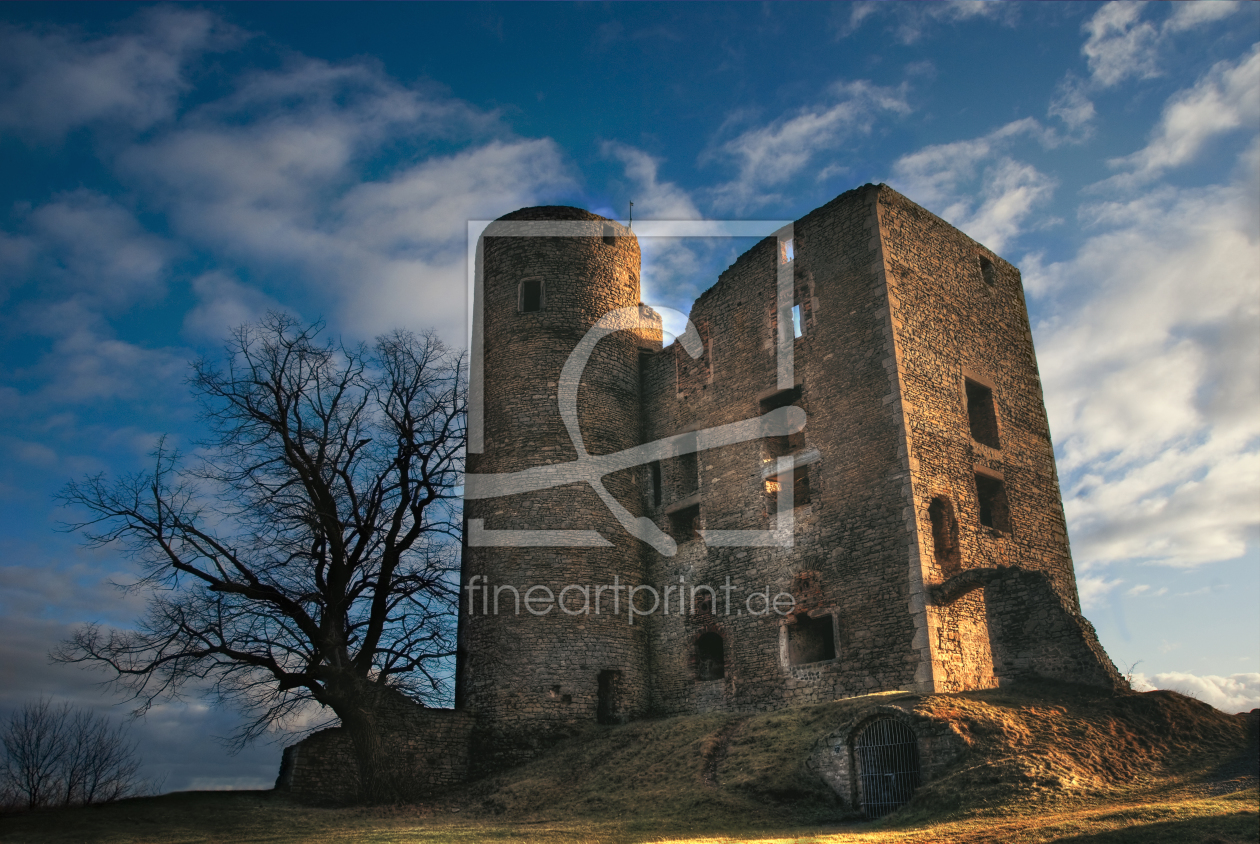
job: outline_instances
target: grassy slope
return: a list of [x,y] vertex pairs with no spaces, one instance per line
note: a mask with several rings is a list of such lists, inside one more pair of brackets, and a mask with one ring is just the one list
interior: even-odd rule
[[[1134,842],[1184,841],[1220,844],[1258,840],[1257,792],[1245,721],[1174,693],[1113,696],[1080,687],[1050,685],[918,698],[895,694],[849,700],[753,716],[711,715],[638,722],[618,728],[592,728],[530,763],[417,806],[365,809],[304,807],[272,793],[175,794],[103,807],[0,819],[0,841],[221,842],[330,842],[542,840],[564,842],[716,841],[803,841]],[[829,790],[802,763],[823,733],[875,704],[891,701],[948,722],[969,748],[947,773],[921,789],[909,806],[876,824],[846,820]]]

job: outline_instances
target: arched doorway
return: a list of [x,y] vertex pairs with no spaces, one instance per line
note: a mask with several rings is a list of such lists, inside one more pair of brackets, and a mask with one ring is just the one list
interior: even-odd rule
[[920,783],[920,769],[917,739],[912,729],[895,718],[885,717],[873,721],[861,730],[854,744],[855,759],[859,781],[859,798],[862,810],[870,818],[880,817],[906,804]]

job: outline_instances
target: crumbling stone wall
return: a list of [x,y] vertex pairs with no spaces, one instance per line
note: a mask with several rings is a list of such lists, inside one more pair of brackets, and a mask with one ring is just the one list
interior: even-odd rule
[[[615,309],[638,309],[637,329],[612,333],[597,344],[577,390],[580,431],[589,454],[611,454],[669,437],[745,420],[791,404],[807,414],[804,431],[680,455],[609,474],[605,488],[633,517],[647,517],[679,543],[676,555],[663,555],[630,535],[586,483],[467,502],[465,516],[485,530],[596,531],[602,544],[579,548],[468,545],[464,552],[455,715],[426,715],[399,745],[419,759],[423,748],[445,748],[453,763],[423,767],[434,786],[524,759],[588,722],[616,723],[647,714],[767,710],[883,691],[962,691],[1042,676],[1117,688],[1124,684],[1080,611],[1053,455],[1019,271],[974,240],[884,185],[851,190],[792,224],[791,250],[774,235],[740,256],[696,302],[691,313],[703,350],[694,360],[677,342],[662,350],[660,317],[639,301],[639,245],[632,231],[600,216],[565,206],[521,209],[492,224],[479,248],[485,443],[468,456],[469,475],[509,473],[567,463],[578,456],[557,406],[561,372],[574,348],[599,319]],[[281,780],[302,793],[340,795],[347,740],[332,730],[291,748]],[[626,611],[594,613],[579,593],[545,613],[530,613],[525,589],[610,586],[651,585],[667,603],[630,625]],[[776,460],[788,455],[795,463],[792,547],[709,547],[701,537],[705,530],[765,531],[777,524]],[[787,269],[802,331],[793,339],[777,297],[778,278]],[[558,222],[580,228],[563,236],[529,237],[503,230],[504,224]],[[776,338],[781,330],[793,347],[792,388],[779,385]],[[931,726],[920,725],[929,771],[933,763]],[[795,599],[789,612],[764,611],[781,594]]]
[[[1039,658],[1041,674],[1058,676],[1062,664],[1073,663],[1101,685],[1112,685],[1117,675],[1080,613],[1054,458],[1019,271],[980,244],[889,188],[880,188],[880,227],[898,357],[903,409],[906,419],[917,556],[911,567],[924,586],[914,605],[926,604],[934,686],[938,691],[980,688],[993,684],[990,658],[998,681],[1027,673]],[[1022,607],[1008,585],[972,592],[948,604],[927,601],[926,589],[970,568],[1006,567],[1041,573],[1045,578],[1019,591]],[[1029,640],[1060,640],[1056,650],[1041,648],[1037,660],[1009,654],[1029,655]],[[941,505],[949,508],[954,535],[942,534]],[[1001,630],[984,628],[1001,618]]]
[[[756,711],[916,685],[920,659],[911,646],[917,629],[910,613],[906,563],[915,535],[904,514],[908,507],[903,424],[897,412],[897,374],[881,262],[875,188],[868,187],[846,194],[794,224],[794,302],[801,307],[803,333],[794,342],[794,370],[800,394],[791,402],[809,414],[802,439],[788,446],[793,454],[817,457],[800,471],[807,476],[808,502],[796,501],[794,546],[790,548],[707,548],[701,540],[687,541],[675,558],[646,553],[644,565],[654,586],[734,583],[730,611],[720,590],[715,614],[654,616],[650,621],[653,699],[657,712],[676,713],[719,706],[729,711]],[[759,416],[776,390],[777,273],[781,256],[776,238],[767,238],[743,255],[695,302],[690,319],[709,332],[714,363],[711,378],[676,343],[648,360],[644,377],[645,439],[650,441],[690,429],[715,426]],[[701,452],[698,518],[703,529],[766,530],[774,524],[775,497],[766,492],[764,470],[772,454],[763,440]],[[834,658],[793,665],[787,640],[804,615],[832,623]],[[724,679],[700,682],[691,672],[694,632],[704,625],[719,628],[729,644]],[[750,614],[748,600],[752,593],[797,595],[801,602],[792,616]],[[665,499],[647,513],[665,527],[671,506],[688,497],[688,484],[668,484]],[[678,473],[666,466],[667,480]]]
[[1000,685],[1038,677],[1127,691],[1128,685],[1099,643],[1093,626],[1058,594],[1045,572],[1009,567],[971,568],[930,589],[931,604],[946,614],[978,593],[983,593],[986,624],[991,649],[993,669]]
[[[470,738],[476,717],[468,711],[397,706],[388,719],[390,726],[385,735],[386,746],[395,753],[400,775],[408,780],[408,789],[418,798],[466,781],[470,770]],[[313,802],[350,802],[357,798],[359,789],[358,766],[350,736],[344,728],[334,727],[317,732],[284,749],[281,767],[275,788]]]

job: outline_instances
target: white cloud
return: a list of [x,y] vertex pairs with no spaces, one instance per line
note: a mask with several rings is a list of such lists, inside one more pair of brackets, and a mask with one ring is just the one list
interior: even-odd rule
[[1086,96],[1083,83],[1073,74],[1069,73],[1058,85],[1047,112],[1049,116],[1058,118],[1064,122],[1070,131],[1085,137],[1091,134],[1090,127],[1097,115],[1093,102]]
[[[701,280],[707,277],[715,244],[707,239],[653,237],[640,240],[642,264],[641,273],[641,294],[645,302],[686,312],[703,287]],[[661,160],[626,144],[607,141],[602,147],[603,154],[623,164],[626,178],[633,186],[630,195],[634,197],[636,217],[642,220],[698,220],[703,218],[689,194],[674,182],[659,180]],[[683,329],[666,319],[666,332],[672,333]]]
[[979,18],[993,20],[1009,26],[1014,24],[1018,17],[1018,4],[990,2],[986,0],[947,0],[947,2],[913,3],[861,2],[837,7],[839,13],[848,12],[847,19],[836,21],[833,25],[839,38],[846,37],[854,33],[869,19],[878,14],[891,15],[894,20],[891,29],[898,41],[904,44],[913,44],[927,35],[932,28],[941,24],[952,24]]
[[1148,676],[1142,673],[1135,673],[1132,678],[1133,688],[1137,691],[1149,691],[1155,689],[1165,689],[1179,692],[1208,704],[1225,713],[1247,712],[1260,707],[1260,673],[1240,673],[1224,677],[1213,675],[1198,675],[1182,672],[1166,672]]
[[[399,85],[369,65],[335,66],[320,62],[301,62],[285,71],[256,75],[233,95],[189,115],[172,130],[119,156],[127,178],[161,202],[181,238],[213,250],[225,270],[234,262],[279,292],[299,283],[352,331],[370,335],[404,324],[437,327],[456,343],[462,340],[466,221],[497,216],[573,184],[559,147],[550,139],[476,138],[497,127],[494,116]],[[434,155],[369,178],[368,168],[385,146],[400,143],[421,147],[436,140],[475,141],[457,153]]]
[[1156,49],[1160,33],[1152,23],[1140,20],[1144,3],[1116,0],[1103,6],[1082,26],[1089,36],[1081,52],[1086,56],[1094,82],[1104,87],[1110,87],[1130,77],[1149,78],[1159,74]]
[[158,403],[175,400],[184,393],[182,383],[186,374],[186,355],[173,349],[150,349],[120,339],[99,315],[74,298],[57,302],[42,302],[22,308],[18,316],[25,329],[31,333],[52,338],[51,348],[29,369],[18,374],[36,382],[40,387],[21,398],[21,410],[25,415],[38,410],[48,411],[51,405],[94,405],[114,399],[141,400]]
[[734,161],[739,171],[736,179],[716,187],[710,194],[715,207],[740,212],[770,203],[780,198],[772,189],[782,185],[816,162],[821,153],[837,149],[853,136],[870,134],[879,116],[910,113],[904,90],[877,86],[865,81],[838,84],[832,87],[832,102],[813,105],[779,117],[765,125],[750,129],[706,152],[701,161],[720,158]]
[[1025,118],[1006,125],[980,138],[932,146],[901,157],[894,164],[890,184],[995,251],[1001,252],[1018,236],[1035,210],[1049,202],[1057,182],[1031,165],[1012,158],[1005,151],[1014,138],[1029,135],[1044,144],[1056,143],[1056,138],[1033,119]]
[[1087,59],[1093,82],[1101,88],[1111,87],[1130,78],[1143,79],[1163,75],[1160,64],[1161,52],[1171,36],[1226,18],[1240,9],[1242,4],[1231,2],[1187,2],[1172,4],[1156,4],[1157,8],[1174,8],[1172,13],[1159,27],[1141,18],[1147,3],[1115,0],[1102,6],[1081,28],[1089,35],[1081,50]]
[[1255,145],[1245,154],[1231,184],[1195,189],[1158,188],[1134,199],[1091,204],[1080,212],[1090,236],[1073,259],[1059,264],[1027,266],[1029,291],[1046,298],[1054,314],[1036,327],[1038,353],[1077,563],[1084,569],[1120,560],[1143,560],[1185,566],[1237,557],[1260,538],[1260,517],[1254,505],[1260,486],[1260,256]]
[[129,211],[110,198],[88,190],[79,190],[61,196],[33,210],[26,221],[30,248],[26,271],[38,274],[43,295],[53,294],[71,296],[95,308],[118,310],[142,301],[154,301],[164,295],[168,265],[177,252],[176,246],[146,231]]
[[1108,604],[1110,593],[1124,581],[1118,579],[1109,580],[1103,577],[1078,573],[1077,582],[1078,592],[1082,608],[1086,610],[1100,608]]
[[659,176],[661,160],[626,144],[618,142],[605,142],[602,146],[602,152],[605,156],[618,160],[624,166],[626,178],[634,184],[636,208],[644,219],[665,220],[700,220],[702,216],[688,193],[672,181],[661,182]]
[[1236,62],[1220,61],[1191,88],[1174,95],[1166,104],[1151,142],[1144,148],[1128,156],[1111,160],[1111,166],[1129,169],[1132,173],[1107,180],[1104,185],[1122,184],[1130,185],[1153,178],[1168,169],[1188,164],[1202,152],[1210,140],[1222,134],[1241,129],[1255,130],[1260,123],[1260,44],[1256,44],[1247,56]]
[[54,29],[35,32],[8,25],[0,26],[0,129],[37,141],[56,141],[74,129],[87,124],[106,123],[139,132],[171,118],[177,107],[179,95],[188,87],[184,74],[191,60],[207,50],[228,49],[241,41],[242,35],[207,12],[157,6],[143,11],[133,21],[135,30],[85,41],[69,30]]
[[246,285],[222,272],[214,271],[200,275],[192,281],[192,287],[198,301],[197,305],[185,315],[183,328],[186,335],[196,340],[223,341],[231,330],[243,324],[258,321],[270,311],[284,311],[284,306],[262,292]]
[[1174,4],[1174,12],[1165,22],[1163,29],[1170,32],[1181,32],[1208,23],[1223,19],[1240,10],[1244,4],[1239,0],[1213,0],[1213,2],[1181,2]]

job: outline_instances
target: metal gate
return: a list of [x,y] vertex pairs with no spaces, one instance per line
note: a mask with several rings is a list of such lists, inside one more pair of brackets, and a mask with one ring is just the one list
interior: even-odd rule
[[880,718],[864,728],[855,741],[856,761],[860,779],[860,797],[862,810],[870,818],[880,817],[907,803],[920,782],[919,754],[915,734],[908,726],[892,718]]

